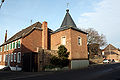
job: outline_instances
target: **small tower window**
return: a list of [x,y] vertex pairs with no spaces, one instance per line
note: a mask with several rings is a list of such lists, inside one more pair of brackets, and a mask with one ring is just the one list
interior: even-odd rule
[[78,37],[78,45],[82,45],[82,42],[81,37]]
[[66,45],[66,37],[64,35],[61,40],[61,44],[64,45]]

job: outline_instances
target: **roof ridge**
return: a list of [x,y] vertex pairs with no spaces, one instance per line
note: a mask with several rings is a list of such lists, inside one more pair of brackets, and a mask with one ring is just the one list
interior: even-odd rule
[[[21,30],[8,39],[7,41],[2,44],[3,45],[8,43],[12,41],[20,38],[20,37],[24,34],[22,33],[27,34],[27,32],[28,32],[34,28],[35,27],[36,28],[40,27],[41,29],[41,25],[43,25],[39,22],[37,22],[29,26],[24,29]],[[39,25],[40,23],[40,26]]]

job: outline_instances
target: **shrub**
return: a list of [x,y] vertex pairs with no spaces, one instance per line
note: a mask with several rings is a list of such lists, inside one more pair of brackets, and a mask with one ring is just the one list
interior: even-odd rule
[[62,68],[69,65],[69,60],[68,59],[69,55],[69,51],[68,53],[67,50],[64,45],[62,45],[58,47],[58,52],[57,50],[58,56],[59,57],[54,56],[50,59],[50,63],[55,66],[58,67]]

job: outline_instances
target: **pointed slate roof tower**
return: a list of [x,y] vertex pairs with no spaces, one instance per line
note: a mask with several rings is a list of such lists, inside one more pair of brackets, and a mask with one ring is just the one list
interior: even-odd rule
[[66,10],[67,12],[62,23],[61,27],[76,27],[76,25],[73,20],[70,14],[69,13],[69,9]]
[[66,14],[62,23],[60,27],[60,28],[53,32],[54,33],[68,29],[73,29],[83,33],[87,34],[87,33],[83,31],[78,28],[77,27],[72,18],[70,14],[69,13],[69,9],[67,9],[66,12]]

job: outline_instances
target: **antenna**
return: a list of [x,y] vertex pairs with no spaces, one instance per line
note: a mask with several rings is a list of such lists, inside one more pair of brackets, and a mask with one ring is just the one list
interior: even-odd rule
[[32,24],[32,18],[31,20],[31,26]]

